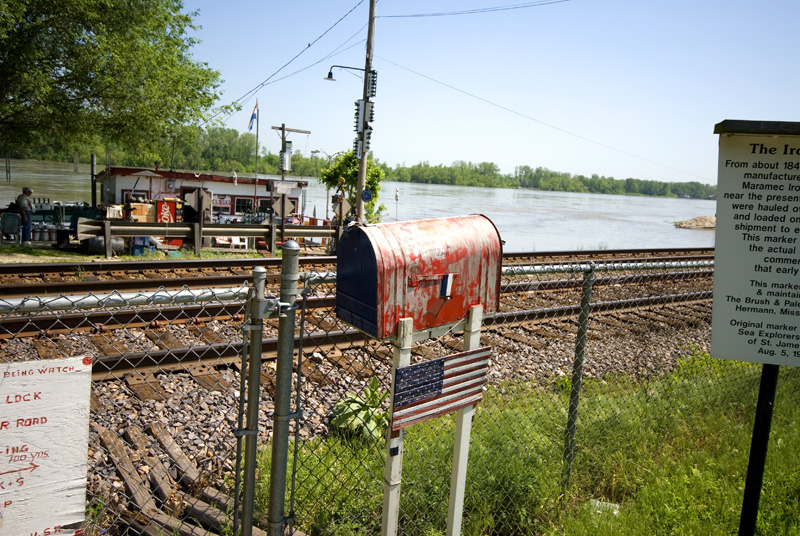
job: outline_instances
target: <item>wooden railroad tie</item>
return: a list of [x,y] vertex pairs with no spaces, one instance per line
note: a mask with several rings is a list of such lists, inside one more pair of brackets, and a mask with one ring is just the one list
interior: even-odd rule
[[[234,502],[232,497],[208,485],[208,475],[203,474],[181,449],[161,423],[155,422],[149,426],[146,434],[136,426],[128,427],[124,432],[125,441],[115,432],[96,424],[93,427],[110,456],[125,487],[130,509],[118,512],[121,518],[142,535],[176,534],[182,536],[217,536],[232,527]],[[150,455],[153,451],[162,452],[169,461],[178,476],[173,478],[167,465],[157,456]],[[252,534],[256,536],[266,536],[266,531],[254,526]]]

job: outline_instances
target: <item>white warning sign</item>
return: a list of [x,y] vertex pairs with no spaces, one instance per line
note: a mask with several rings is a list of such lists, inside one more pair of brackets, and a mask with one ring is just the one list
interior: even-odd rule
[[80,530],[68,531],[62,527],[82,522],[85,516],[85,507],[92,357],[82,357],[0,364],[0,534],[80,534]]

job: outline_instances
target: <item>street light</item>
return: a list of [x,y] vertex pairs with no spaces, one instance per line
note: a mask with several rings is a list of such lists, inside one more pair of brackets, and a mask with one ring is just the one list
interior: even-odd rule
[[[365,97],[374,97],[376,93],[377,77],[377,71],[371,69],[367,77],[366,86],[366,93]],[[333,68],[365,72],[364,68],[353,67],[338,65],[331,66],[327,75],[323,80],[330,81],[337,81],[333,76]]]
[[[334,81],[333,74],[333,68],[360,71],[365,73],[363,88],[363,98],[356,102],[355,127],[357,134],[354,144],[354,153],[359,162],[356,201],[356,216],[358,221],[364,222],[364,200],[363,196],[366,185],[366,176],[367,158],[372,130],[369,124],[373,119],[373,103],[368,99],[375,96],[377,83],[377,72],[371,68],[371,46],[368,46],[368,54],[365,68],[361,68],[338,65],[332,65],[325,80]],[[371,38],[368,38],[368,43],[371,43]],[[373,14],[371,9],[371,20]]]

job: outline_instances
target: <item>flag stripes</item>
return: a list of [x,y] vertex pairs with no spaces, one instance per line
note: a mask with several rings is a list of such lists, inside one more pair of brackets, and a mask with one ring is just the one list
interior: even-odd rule
[[256,103],[252,114],[250,120],[248,130],[251,131],[252,129],[254,124],[257,123],[258,117],[258,102],[256,99]]
[[392,411],[392,431],[397,431],[410,425],[452,412],[464,407],[478,403],[482,400],[482,392],[486,379],[491,348],[484,347],[460,353],[397,369],[395,379],[395,389]]

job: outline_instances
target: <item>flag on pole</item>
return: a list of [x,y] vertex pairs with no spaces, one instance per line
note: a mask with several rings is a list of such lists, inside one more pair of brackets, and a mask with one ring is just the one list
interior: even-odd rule
[[395,197],[395,201],[399,201],[399,188],[396,188]]
[[395,379],[391,429],[395,431],[431,418],[450,413],[464,407],[476,404],[482,400],[482,392],[486,379],[491,348],[484,347],[456,354],[396,369]]
[[258,102],[256,99],[256,103],[249,123],[249,130],[250,132],[253,128],[254,123],[256,123],[258,118]]

